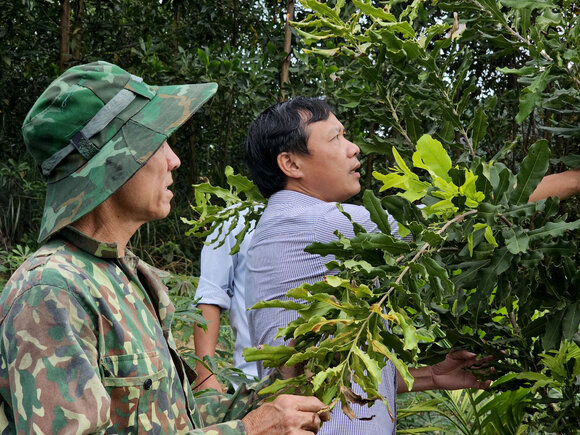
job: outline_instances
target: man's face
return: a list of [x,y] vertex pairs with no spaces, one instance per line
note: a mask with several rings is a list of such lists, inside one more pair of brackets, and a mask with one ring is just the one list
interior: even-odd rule
[[342,202],[357,194],[360,190],[360,174],[357,172],[360,166],[357,156],[360,151],[359,147],[345,138],[345,130],[341,122],[331,113],[326,120],[310,124],[305,128],[309,136],[307,146],[310,154],[301,156],[303,180],[301,180],[309,195],[328,202]]
[[169,213],[171,208],[170,202],[174,195],[168,188],[173,183],[172,170],[179,168],[181,161],[165,141],[160,148],[149,160],[131,179],[112,195],[111,200],[118,213],[123,215],[126,219],[139,223],[143,223],[166,217]]

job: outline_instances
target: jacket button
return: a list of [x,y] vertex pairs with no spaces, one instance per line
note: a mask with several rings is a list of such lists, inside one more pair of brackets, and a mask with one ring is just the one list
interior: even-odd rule
[[147,379],[144,383],[145,384],[143,386],[145,390],[149,390],[152,386],[152,381],[151,379]]

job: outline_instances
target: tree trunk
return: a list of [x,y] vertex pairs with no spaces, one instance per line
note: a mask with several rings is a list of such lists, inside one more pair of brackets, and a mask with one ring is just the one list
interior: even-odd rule
[[232,25],[231,44],[232,48],[235,48],[237,43],[238,32],[237,15],[237,1],[233,0],[232,21]]
[[70,0],[62,0],[60,10],[61,17],[60,32],[60,54],[59,67],[61,73],[67,68],[70,57]]
[[294,8],[295,0],[288,0],[287,6],[286,23],[285,27],[284,48],[284,52],[287,54],[282,64],[280,86],[281,91],[280,98],[281,102],[285,99],[284,90],[284,84],[289,82],[289,72],[291,49],[291,45],[292,35],[290,25],[290,21],[294,20]]
[[[181,2],[174,2],[174,23],[176,35],[180,33],[181,24],[182,6]],[[175,59],[179,58],[178,57],[179,49],[178,51],[180,41],[175,37],[173,42],[174,48]]]
[[85,0],[78,0],[77,3],[75,17],[74,21],[73,40],[74,42],[72,55],[73,59],[76,63],[80,63],[81,57],[82,34],[82,30],[84,22],[85,8]]

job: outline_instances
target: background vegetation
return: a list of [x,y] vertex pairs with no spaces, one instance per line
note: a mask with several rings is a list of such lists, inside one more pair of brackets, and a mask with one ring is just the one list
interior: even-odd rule
[[[500,161],[516,174],[531,145],[546,138],[550,152],[550,172],[580,166],[578,107],[580,87],[579,61],[580,5],[570,0],[337,1],[226,0],[219,2],[199,0],[0,0],[0,141],[3,157],[0,161],[0,278],[4,280],[35,249],[44,185],[22,143],[20,127],[26,113],[43,89],[65,68],[99,59],[113,62],[153,83],[218,82],[219,93],[180,131],[173,144],[183,162],[177,174],[172,215],[167,219],[144,226],[132,240],[133,250],[153,264],[171,273],[167,278],[180,311],[177,331],[186,343],[195,315],[187,303],[193,296],[198,270],[200,240],[182,237],[188,228],[178,217],[196,218],[188,204],[194,197],[192,185],[205,181],[227,188],[224,169],[228,164],[238,173],[246,173],[241,148],[247,127],[257,113],[276,101],[296,95],[327,96],[354,141],[363,149],[363,187],[378,190],[380,183],[372,177],[373,169],[385,174],[394,164],[393,145],[409,163],[417,141],[426,132],[443,143],[455,162],[470,164],[476,159]],[[452,427],[464,433],[519,433],[527,426],[560,432],[578,426],[578,356],[571,350],[551,378],[566,383],[566,390],[554,383],[547,385],[563,397],[560,404],[551,403],[547,413],[530,420],[527,395],[502,397],[510,406],[494,427],[483,424],[491,409],[485,405],[487,398],[467,392],[412,398],[399,426]],[[559,204],[558,216],[567,215],[569,220],[578,219],[578,199]],[[579,303],[578,283],[571,294],[553,295],[562,305]],[[285,32],[286,13],[293,10],[295,25],[289,40]],[[578,265],[578,254],[571,252],[571,267]],[[567,420],[553,419],[568,408]],[[289,81],[282,84],[284,68],[288,68]],[[570,321],[578,328],[577,314]],[[222,340],[226,349],[231,341]]]

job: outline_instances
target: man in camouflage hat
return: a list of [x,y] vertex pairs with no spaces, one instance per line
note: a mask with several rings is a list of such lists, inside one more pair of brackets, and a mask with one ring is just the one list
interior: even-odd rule
[[190,386],[196,375],[179,356],[169,327],[175,310],[155,271],[126,249],[129,239],[143,223],[164,217],[170,212],[172,173],[181,163],[166,141],[217,90],[215,83],[156,87],[110,63],[97,62],[69,69],[48,87],[27,115],[23,127],[24,141],[48,180],[47,195],[39,239],[44,244],[8,281],[0,300],[0,432],[5,433],[210,433],[214,434],[316,432],[326,414],[318,412],[325,406],[315,398],[286,395],[260,407],[255,391],[261,386],[240,388],[233,396],[210,394],[194,399]]

